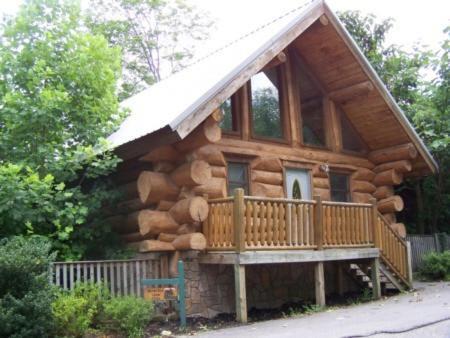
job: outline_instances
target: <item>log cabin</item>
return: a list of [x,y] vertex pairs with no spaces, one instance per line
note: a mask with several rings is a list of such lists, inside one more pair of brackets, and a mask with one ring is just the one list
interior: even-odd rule
[[436,163],[391,95],[339,20],[323,0],[315,0],[269,23],[199,60],[187,68],[122,102],[131,112],[109,140],[123,161],[114,175],[114,180],[124,199],[114,207],[116,214],[107,220],[127,244],[142,254],[157,253],[170,255],[171,274],[176,274],[172,264],[181,258],[186,263],[187,314],[211,317],[221,312],[236,312],[238,320],[246,322],[249,307],[274,307],[289,301],[312,298],[320,305],[325,305],[325,294],[346,292],[358,287],[370,287],[374,298],[380,297],[382,290],[389,287],[403,290],[411,287],[412,278],[409,247],[405,239],[405,226],[396,221],[396,213],[403,209],[403,202],[393,189],[406,178],[431,174],[438,170]]

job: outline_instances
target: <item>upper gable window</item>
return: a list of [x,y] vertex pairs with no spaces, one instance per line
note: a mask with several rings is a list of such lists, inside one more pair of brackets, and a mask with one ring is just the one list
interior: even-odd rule
[[279,67],[274,67],[264,71],[262,71],[251,78],[250,85],[251,110],[253,135],[257,137],[264,137],[278,139],[283,139],[281,109],[281,89],[280,82]]
[[340,117],[342,136],[342,148],[345,150],[357,152],[365,152],[367,148],[365,144],[346,115],[344,111],[338,107],[337,108]]
[[307,72],[298,57],[295,58],[297,87],[299,92],[300,102],[300,107],[302,124],[303,144],[324,147],[326,143],[325,135],[324,118],[323,95],[321,91]]
[[239,132],[239,128],[238,117],[236,109],[236,107],[235,100],[234,95],[223,102],[220,108],[222,109],[223,113],[224,114],[223,119],[220,123],[220,127],[224,132],[235,133]]

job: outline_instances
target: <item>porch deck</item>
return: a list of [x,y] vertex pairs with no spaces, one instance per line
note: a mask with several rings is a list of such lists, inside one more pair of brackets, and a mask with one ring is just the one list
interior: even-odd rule
[[236,189],[235,194],[226,198],[209,200],[209,215],[203,226],[203,232],[207,240],[207,251],[199,257],[202,264],[234,264],[236,292],[236,311],[239,321],[246,321],[245,286],[245,266],[251,264],[265,264],[315,262],[316,302],[320,305],[325,305],[324,276],[324,261],[348,261],[363,260],[370,262],[374,298],[380,297],[380,268],[398,288],[409,287],[412,280],[409,248],[407,243],[393,230],[377,209],[376,200],[369,203],[347,203],[324,201],[318,195],[312,200],[302,200],[279,198],[265,198],[245,195],[242,189]]

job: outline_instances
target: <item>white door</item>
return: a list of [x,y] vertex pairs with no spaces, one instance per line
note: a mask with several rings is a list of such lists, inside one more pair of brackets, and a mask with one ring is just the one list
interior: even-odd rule
[[288,168],[286,171],[286,184],[287,198],[291,198],[307,200],[311,200],[312,198],[311,187],[311,183],[309,171],[304,169],[297,169]]

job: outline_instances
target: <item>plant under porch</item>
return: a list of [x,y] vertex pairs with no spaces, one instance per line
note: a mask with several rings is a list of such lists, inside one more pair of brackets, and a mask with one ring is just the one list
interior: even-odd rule
[[325,304],[325,286],[323,266],[325,261],[339,261],[360,266],[360,273],[369,275],[374,298],[379,298],[381,294],[381,286],[380,273],[397,288],[401,290],[410,287],[412,279],[409,248],[408,244],[395,232],[378,212],[374,200],[369,204],[322,201],[318,195],[312,201],[288,199],[274,199],[249,196],[244,196],[242,189],[236,189],[234,196],[209,201],[210,210],[208,218],[203,225],[203,231],[207,239],[207,252],[201,256],[200,262],[206,264],[230,264],[234,265],[236,305],[237,320],[245,322],[247,318],[245,279],[245,266],[250,264],[315,263],[315,279],[316,303],[321,306]]

